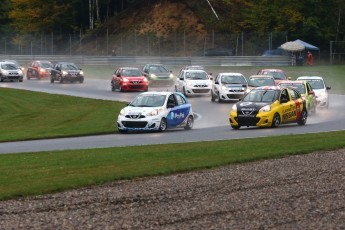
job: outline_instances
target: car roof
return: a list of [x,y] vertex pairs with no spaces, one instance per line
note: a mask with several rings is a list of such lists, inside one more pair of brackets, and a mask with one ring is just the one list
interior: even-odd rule
[[285,72],[281,69],[261,69],[260,72],[262,71],[265,72]]
[[318,79],[323,80],[323,77],[317,76],[301,76],[296,79],[306,79],[304,80],[311,79]]
[[219,73],[219,75],[226,75],[239,76],[243,76],[243,74],[235,72],[221,72],[223,73]]
[[9,61],[0,61],[0,63],[5,64],[12,64],[16,65],[17,63]]
[[151,94],[160,95],[169,95],[175,92],[163,91],[151,91],[149,92],[144,92],[140,94],[143,95],[153,95]]
[[289,81],[291,80],[282,80],[284,81],[280,81],[278,84],[278,85],[281,84],[303,84],[306,82],[302,80]]
[[252,75],[248,78],[269,78],[274,79],[274,77],[270,75]]
[[281,90],[281,88],[277,86],[261,86],[254,89],[265,90]]
[[121,67],[118,69],[124,69],[137,70],[140,68],[136,67]]

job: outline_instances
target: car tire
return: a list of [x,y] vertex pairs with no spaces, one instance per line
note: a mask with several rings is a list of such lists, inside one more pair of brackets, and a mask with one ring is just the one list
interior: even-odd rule
[[64,81],[62,77],[60,79],[60,83],[63,83]]
[[83,80],[78,81],[82,84],[84,80]]
[[211,101],[214,102],[215,102],[215,97],[212,91],[211,92]]
[[163,132],[167,129],[167,122],[165,118],[162,118],[160,123],[158,131]]
[[232,128],[236,130],[240,129],[242,127],[240,126],[235,126],[231,125]]
[[190,115],[187,119],[187,123],[185,127],[183,128],[186,130],[191,130],[193,128],[194,120],[193,116]]
[[119,131],[118,129],[119,133],[124,134],[128,132],[128,130],[119,129]]
[[183,93],[186,98],[187,96],[186,91],[184,87],[183,88]]
[[307,121],[307,118],[308,114],[306,110],[302,110],[301,115],[297,122],[299,126],[300,125],[305,125]]
[[218,103],[222,103],[223,101],[220,96],[220,94],[218,94]]
[[120,92],[124,92],[124,91],[121,84],[119,86],[119,90]]
[[115,92],[113,91],[115,91],[115,86],[113,82],[111,82],[111,91]]
[[54,78],[52,76],[50,82],[53,83],[54,83]]
[[274,114],[274,118],[273,116],[271,127],[275,128],[279,126],[280,124],[280,117],[278,113]]

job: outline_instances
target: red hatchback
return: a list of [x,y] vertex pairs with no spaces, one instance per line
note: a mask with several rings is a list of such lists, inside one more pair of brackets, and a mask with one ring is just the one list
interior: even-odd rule
[[276,86],[280,81],[287,80],[291,80],[291,78],[287,76],[283,70],[279,69],[260,69],[257,74],[260,75],[269,75],[273,77],[274,77],[275,82]]
[[50,78],[51,71],[53,67],[53,65],[50,61],[44,60],[35,60],[37,61],[33,61],[28,67],[26,76],[29,81],[32,78],[42,79],[43,78]]
[[111,84],[111,90],[113,91],[117,90],[122,92],[125,91],[148,91],[148,87],[149,83],[147,79],[144,75],[139,69],[140,68],[130,67],[122,67],[115,70],[115,71],[112,77]]

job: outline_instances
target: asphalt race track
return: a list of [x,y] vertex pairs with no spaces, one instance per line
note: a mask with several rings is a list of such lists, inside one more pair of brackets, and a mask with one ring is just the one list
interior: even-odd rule
[[[320,110],[314,115],[309,116],[306,126],[298,126],[297,124],[283,125],[277,128],[271,128],[243,127],[239,130],[233,130],[230,126],[228,120],[228,115],[233,103],[225,103],[211,102],[210,97],[193,97],[189,99],[197,116],[193,129],[189,131],[182,129],[167,130],[166,132],[162,133],[155,132],[151,133],[134,133],[122,134],[116,133],[107,135],[41,140],[14,142],[0,143],[0,153],[36,152],[43,151],[71,149],[100,148],[107,147],[140,145],[189,142],[251,138],[267,136],[295,134],[299,134],[345,130],[345,120],[342,115],[345,114],[345,96],[330,94],[330,106],[328,110],[324,109]],[[90,79],[86,79],[83,84],[76,83],[72,84],[68,83],[63,84],[57,83],[52,84],[47,80],[26,80],[25,78],[23,83],[11,82],[4,82],[0,83],[0,87],[5,87],[60,94],[107,100],[126,101],[130,101],[140,92],[112,92],[110,89],[110,80]],[[149,91],[173,90],[172,86],[168,87],[151,87]],[[117,119],[114,115],[114,127]]]

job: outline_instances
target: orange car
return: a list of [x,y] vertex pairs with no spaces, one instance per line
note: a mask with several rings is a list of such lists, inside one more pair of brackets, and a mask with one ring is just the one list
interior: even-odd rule
[[41,60],[35,60],[37,61],[33,61],[28,67],[26,76],[29,81],[32,78],[40,79],[43,78],[50,78],[51,70],[53,68],[53,64],[49,61],[44,60],[40,61]]

